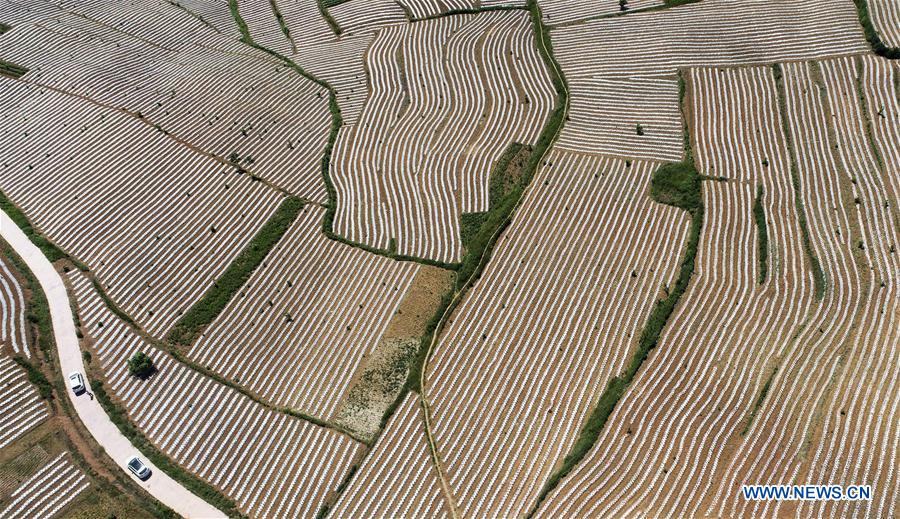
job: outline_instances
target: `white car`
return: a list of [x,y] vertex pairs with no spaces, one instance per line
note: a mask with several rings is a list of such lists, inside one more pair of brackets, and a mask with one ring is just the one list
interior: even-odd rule
[[84,379],[81,373],[75,372],[68,375],[69,384],[75,395],[79,395],[86,391]]
[[145,480],[149,478],[151,474],[150,468],[145,465],[137,456],[133,456],[127,460],[127,467],[138,479]]

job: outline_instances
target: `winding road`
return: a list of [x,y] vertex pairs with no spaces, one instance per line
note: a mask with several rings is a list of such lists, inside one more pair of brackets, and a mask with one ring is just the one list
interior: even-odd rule
[[[155,498],[182,516],[189,518],[213,518],[226,517],[223,513],[183,487],[147,460],[145,456],[140,457],[154,472],[147,481],[140,481],[127,470],[125,462],[129,457],[140,453],[113,423],[98,402],[83,392],[79,397],[66,390],[80,419],[85,427],[122,470]],[[57,350],[62,374],[75,372],[85,373],[81,351],[77,337],[67,292],[62,279],[51,263],[4,211],[0,210],[0,234],[25,262],[38,281],[48,300]]]

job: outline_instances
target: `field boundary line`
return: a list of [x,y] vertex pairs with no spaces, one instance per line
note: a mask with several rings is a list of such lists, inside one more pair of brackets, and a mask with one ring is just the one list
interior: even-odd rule
[[[439,339],[445,323],[467,291],[479,277],[489,258],[497,241],[534,185],[532,177],[509,213],[491,236],[489,243],[482,253],[477,266],[461,287],[456,290],[438,322],[432,338],[424,356],[424,363],[420,372],[419,395],[423,407],[426,437],[451,516],[455,519],[459,519],[459,512],[444,471],[431,426],[431,407],[427,395],[426,375],[428,362]],[[569,90],[563,74],[552,54],[552,47],[548,47],[545,38],[549,38],[548,31],[542,22],[540,9],[535,0],[529,0],[527,9],[531,14],[535,37],[545,61],[556,75],[558,95],[562,100],[562,110],[560,120],[554,132],[539,155],[534,167],[536,172],[544,160],[562,131],[569,109]],[[554,115],[550,114],[548,124],[552,124]]]

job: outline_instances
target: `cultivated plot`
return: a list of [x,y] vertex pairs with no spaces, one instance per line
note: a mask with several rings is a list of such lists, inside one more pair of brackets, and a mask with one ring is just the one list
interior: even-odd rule
[[308,205],[237,295],[190,349],[188,357],[281,407],[288,407],[326,419],[333,415],[365,358],[373,353],[401,302],[408,293],[419,267],[416,263],[394,261],[326,238],[320,228],[325,209]]
[[446,517],[450,515],[441,490],[439,479],[425,436],[423,413],[420,400],[417,394],[410,391],[396,410],[376,443],[331,511],[329,515],[336,518],[376,517],[413,518],[427,517],[431,518]]
[[534,44],[529,16],[520,10],[448,17],[380,30],[366,57],[372,91],[357,125],[342,127],[332,160],[331,176],[337,189],[337,209],[334,231],[354,241],[404,254],[449,262],[458,261],[463,253],[458,221],[461,214],[487,211],[491,166],[512,142],[534,143],[553,105],[554,93],[542,61]]
[[555,54],[571,87],[571,111],[557,145],[559,149],[678,162],[682,155],[682,130],[679,118],[677,68],[712,65],[740,65],[864,52],[869,50],[851,2],[832,0],[812,3],[799,0],[772,2],[765,0],[706,0],[676,8],[596,20],[557,28],[551,31]]
[[[710,513],[723,515],[774,514],[786,509],[802,517],[895,516],[900,494],[900,479],[893,468],[900,462],[898,421],[900,364],[900,298],[897,214],[897,194],[885,178],[896,175],[895,166],[882,162],[887,153],[869,140],[867,129],[878,116],[863,109],[858,88],[859,60],[846,58],[818,63],[783,64],[786,122],[794,143],[802,199],[806,208],[813,247],[821,263],[827,285],[823,299],[812,311],[792,350],[787,354],[749,433],[736,449],[716,492]],[[791,503],[743,501],[736,492],[741,482],[766,483],[801,480],[873,485],[872,501]],[[875,83],[872,87],[884,91],[896,86]]]
[[[771,67],[737,69],[693,69],[686,73],[696,165],[700,173],[725,180],[703,182],[704,222],[691,283],[671,317],[660,340],[608,420],[593,450],[541,505],[539,517],[621,517],[642,514],[687,517],[701,516],[714,484],[723,477],[722,467],[753,418],[755,404],[783,356],[787,354],[815,300],[813,274],[804,252],[791,175],[791,162],[780,120],[777,88]],[[765,223],[765,238],[761,237],[754,212],[759,211]]]
[[112,299],[152,334],[163,335],[183,312],[199,299],[280,203],[283,195],[230,166],[179,144],[136,118],[96,106],[77,97],[0,76],[0,134],[9,147],[0,164],[0,187],[48,238],[91,267]]
[[49,417],[49,409],[34,386],[29,383],[24,369],[6,355],[0,354],[0,448],[6,447],[45,420]]
[[875,28],[885,45],[892,47],[900,47],[900,1],[896,0],[865,0],[867,4],[872,21]]
[[327,90],[282,64],[273,57],[223,35],[184,10],[164,2],[142,0],[133,4],[117,4],[114,10],[104,3],[76,3],[34,23],[15,27],[0,38],[0,57],[28,70],[20,80],[52,88],[127,113],[203,154],[207,152],[301,197],[321,202],[328,197],[321,174],[321,161],[330,128]]
[[[83,274],[72,272],[69,277],[77,300],[79,314],[97,363],[105,376],[107,392],[125,408],[131,421],[159,450],[177,463],[220,490],[244,512],[254,517],[314,516],[345,477],[363,447],[344,434],[268,409],[235,390],[198,373],[175,360],[143,339],[107,309]],[[158,371],[146,381],[129,375],[126,361],[139,350],[151,357]]]
[[583,20],[609,16],[626,14],[643,9],[662,6],[664,4],[663,0],[627,0],[624,4],[619,0],[538,0],[538,4],[542,11],[544,23],[549,26],[554,26],[575,23]]
[[425,387],[432,406],[433,434],[458,508],[465,517],[524,516],[534,504],[542,486],[569,449],[608,381],[623,370],[634,350],[648,315],[674,280],[689,226],[686,212],[651,201],[648,192],[650,175],[658,164],[591,157],[565,152],[553,152],[534,180],[533,187],[506,233],[502,236],[483,275],[452,316],[427,368]]
[[21,355],[27,358],[31,356],[31,352],[29,348],[26,335],[25,306],[25,298],[23,289],[18,279],[14,274],[9,260],[0,255],[0,347],[10,346],[13,355]]
[[64,507],[74,500],[91,485],[87,477],[72,461],[69,453],[63,452],[44,466],[12,492],[6,500],[7,504],[0,509],[0,516],[4,519],[11,519],[48,518],[53,517]]

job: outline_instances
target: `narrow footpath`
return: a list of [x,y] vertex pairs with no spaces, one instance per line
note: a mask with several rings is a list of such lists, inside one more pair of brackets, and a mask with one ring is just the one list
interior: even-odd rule
[[[189,518],[215,518],[226,517],[223,513],[183,487],[155,466],[133,446],[112,422],[98,402],[86,393],[75,396],[66,383],[67,394],[84,426],[120,468],[155,498],[182,516]],[[0,234],[25,262],[38,281],[48,300],[55,340],[61,371],[65,376],[73,372],[84,373],[83,359],[77,337],[66,288],[59,274],[49,261],[4,211],[0,210]],[[129,472],[124,462],[132,455],[137,455],[154,471],[147,481],[140,481]]]

